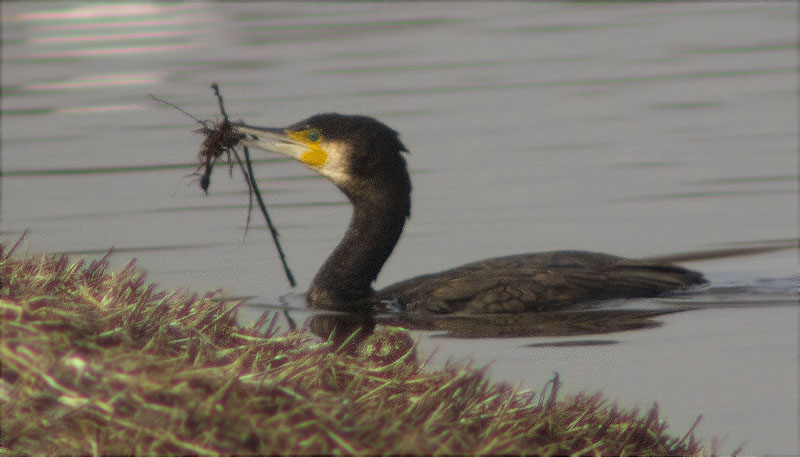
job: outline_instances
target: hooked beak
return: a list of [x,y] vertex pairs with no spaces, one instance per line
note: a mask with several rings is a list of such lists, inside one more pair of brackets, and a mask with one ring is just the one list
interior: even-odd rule
[[230,124],[236,132],[246,136],[239,143],[251,147],[288,156],[299,161],[303,161],[303,155],[309,150],[308,145],[291,137],[286,129],[282,128],[273,128],[250,126],[240,122]]

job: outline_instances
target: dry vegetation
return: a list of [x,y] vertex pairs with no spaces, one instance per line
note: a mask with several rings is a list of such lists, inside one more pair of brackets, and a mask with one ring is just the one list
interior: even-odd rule
[[198,298],[185,292],[159,292],[130,264],[120,272],[110,272],[105,261],[71,263],[65,256],[12,256],[12,249],[0,244],[0,311],[2,315],[2,357],[0,454],[172,454],[260,453],[277,454],[343,453],[488,454],[695,454],[705,452],[690,432],[683,437],[668,437],[654,407],[646,414],[615,409],[597,395],[559,398],[556,379],[543,394],[516,392],[511,385],[489,382],[482,371],[461,364],[433,370],[417,359],[414,344],[406,332],[384,328],[366,339],[355,354],[348,354],[306,331],[280,331],[263,321],[247,328],[236,326],[236,305],[219,301],[218,292]]

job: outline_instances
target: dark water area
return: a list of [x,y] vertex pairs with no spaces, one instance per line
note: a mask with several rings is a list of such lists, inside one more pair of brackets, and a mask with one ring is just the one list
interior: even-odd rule
[[495,256],[560,249],[590,250],[632,257],[665,257],[704,273],[711,284],[678,296],[598,304],[564,314],[468,318],[380,315],[375,324],[415,326],[421,353],[434,354],[433,363],[469,357],[489,366],[492,377],[538,390],[558,371],[566,392],[601,391],[621,405],[648,408],[655,400],[674,433],[684,433],[701,413],[699,436],[725,438],[719,451],[728,453],[743,443],[747,454],[798,454],[798,137],[797,4],[773,3],[497,4],[318,4],[4,3],[2,9],[2,241],[13,242],[26,230],[27,250],[99,258],[113,246],[112,265],[120,268],[132,258],[163,288],[224,289],[228,296],[251,297],[239,318],[247,323],[270,309],[301,324],[311,317],[298,298],[283,295],[302,292],[343,233],[351,213],[346,199],[334,186],[293,161],[256,153],[254,169],[299,285],[289,289],[267,230],[256,213],[246,237],[247,189],[239,173],[216,168],[207,197],[192,175],[202,137],[191,132],[198,127],[190,118],[147,97],[153,92],[201,118],[215,119],[219,111],[208,85],[219,82],[231,117],[256,125],[283,126],[322,111],[373,115],[402,133],[413,181],[412,214],[399,244],[375,284],[379,288],[413,276]]

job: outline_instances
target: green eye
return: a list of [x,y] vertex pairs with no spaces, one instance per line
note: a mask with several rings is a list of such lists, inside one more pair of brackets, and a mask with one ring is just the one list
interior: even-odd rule
[[316,129],[312,129],[308,131],[307,136],[308,140],[311,142],[316,142],[320,140],[321,136],[320,132]]

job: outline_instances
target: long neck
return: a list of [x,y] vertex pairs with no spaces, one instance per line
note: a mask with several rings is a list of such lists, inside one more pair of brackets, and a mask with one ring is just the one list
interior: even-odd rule
[[404,166],[402,175],[389,188],[383,187],[382,192],[366,191],[351,192],[345,191],[353,204],[353,212],[350,224],[342,240],[325,262],[313,280],[308,295],[311,306],[317,308],[356,311],[364,311],[366,301],[373,293],[371,285],[399,239],[410,210],[410,183]]

